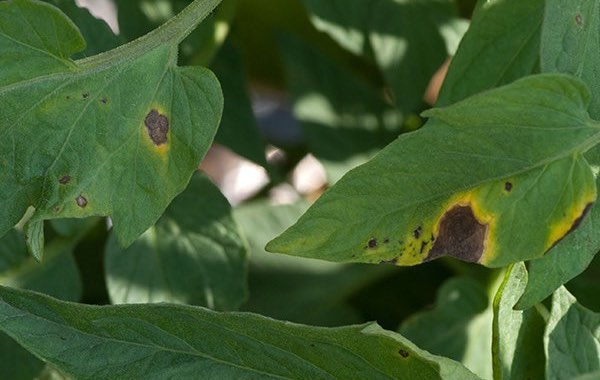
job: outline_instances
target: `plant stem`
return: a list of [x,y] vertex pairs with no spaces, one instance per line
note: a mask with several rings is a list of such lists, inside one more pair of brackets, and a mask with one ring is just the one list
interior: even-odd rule
[[196,0],[181,12],[153,31],[135,40],[111,50],[94,56],[83,59],[77,61],[79,68],[88,68],[102,65],[108,62],[113,62],[117,60],[134,58],[165,44],[172,44],[177,45],[186,37],[220,4],[222,0]]

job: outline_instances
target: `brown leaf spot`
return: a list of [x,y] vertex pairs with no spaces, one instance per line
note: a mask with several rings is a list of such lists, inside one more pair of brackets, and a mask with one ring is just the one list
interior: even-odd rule
[[76,202],[79,207],[84,208],[87,206],[88,202],[86,198],[81,195],[80,195],[76,198]]
[[61,185],[65,185],[69,183],[71,181],[71,177],[69,175],[65,175],[60,178],[59,177],[59,182]]
[[419,226],[413,231],[413,235],[415,239],[419,239],[420,235],[421,237],[422,228],[423,227]]
[[512,190],[513,186],[514,185],[510,182],[506,182],[504,186],[504,190],[507,192],[510,192]]
[[108,103],[108,99],[105,97],[103,97],[100,101],[101,103],[106,104]]
[[167,134],[169,130],[169,120],[165,115],[159,114],[158,110],[152,109],[145,118],[144,123],[148,131],[150,137],[154,144],[158,146],[163,144],[167,142]]
[[375,238],[371,238],[368,242],[367,244],[368,248],[372,249],[376,248],[378,244],[376,239]]
[[87,99],[89,97],[89,93],[83,93],[82,96],[83,99]]
[[409,357],[409,352],[403,349],[399,349],[399,351],[398,352],[401,357],[405,358]]
[[434,244],[425,260],[428,261],[444,255],[448,255],[467,262],[478,262],[484,250],[487,229],[487,225],[481,223],[476,219],[470,206],[455,206],[444,214],[439,223],[439,232]]
[[583,23],[583,18],[581,14],[577,14],[575,18],[576,23],[581,26]]

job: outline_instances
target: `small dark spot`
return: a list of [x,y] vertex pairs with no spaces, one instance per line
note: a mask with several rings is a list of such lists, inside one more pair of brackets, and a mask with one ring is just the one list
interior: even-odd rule
[[389,260],[384,260],[380,261],[380,264],[387,264],[396,265],[398,260],[398,258],[394,258]]
[[68,100],[71,99],[71,98],[68,94],[65,98]]
[[398,243],[399,245],[403,245],[403,241],[401,240],[399,240]]
[[368,248],[372,249],[376,248],[378,244],[376,239],[374,238],[372,238],[368,241],[367,246],[368,244]]
[[83,93],[82,95],[83,99],[87,99],[89,97],[89,93]]
[[575,219],[570,228],[562,237],[552,244],[552,246],[548,249],[550,250],[551,249],[559,243],[566,236],[573,231],[578,228],[581,223],[588,213],[593,205],[593,202],[591,202],[587,204],[586,205],[580,216]]
[[64,341],[68,340],[65,338],[66,337],[60,336],[60,339]]
[[80,195],[76,198],[76,202],[79,207],[83,208],[87,206],[88,202],[86,198],[81,195]]
[[59,206],[55,206],[53,209],[55,213],[59,213],[61,211],[61,207]]
[[428,245],[428,242],[424,241],[421,244],[420,250],[420,254],[423,254],[424,251],[426,246]]
[[435,242],[435,237],[432,233],[430,241],[433,242]]
[[108,99],[104,97],[105,98],[103,98],[99,101],[104,104],[107,104],[108,103]]
[[470,206],[455,206],[444,214],[439,223],[439,232],[437,238],[428,255],[425,261],[431,260],[441,256],[448,255],[467,262],[478,262],[484,250],[485,240],[488,226],[486,224],[482,224],[476,219]]
[[419,226],[413,231],[413,235],[415,239],[419,239],[421,235],[422,231],[422,227],[420,226]]
[[152,109],[145,118],[144,123],[147,128],[150,137],[155,145],[161,145],[167,142],[167,134],[169,130],[169,122],[168,118],[164,115],[159,114],[158,110]]
[[506,182],[504,185],[504,189],[506,192],[510,192],[512,190],[513,186],[514,185],[510,182]]
[[59,179],[59,183],[62,185],[66,185],[67,184],[71,181],[71,177],[68,175],[64,175]]
[[583,18],[581,14],[577,14],[575,18],[575,20],[577,24],[578,25],[582,25],[583,23]]
[[409,357],[409,353],[405,350],[401,349],[397,352],[404,358],[405,358]]
[[310,347],[315,347],[315,345],[316,344],[312,343],[311,342]]

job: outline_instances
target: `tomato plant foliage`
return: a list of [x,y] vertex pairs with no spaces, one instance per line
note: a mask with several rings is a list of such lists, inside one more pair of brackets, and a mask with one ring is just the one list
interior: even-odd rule
[[[0,375],[12,379],[52,378],[127,379],[133,378],[456,379],[593,378],[600,373],[600,325],[597,277],[600,273],[597,192],[600,163],[599,1],[569,0],[410,0],[294,0],[284,7],[279,1],[225,0],[114,1],[120,33],[71,0],[2,0],[0,10]],[[251,199],[231,206],[218,187],[198,168],[213,142],[264,168],[268,185]],[[328,188],[311,204],[315,194],[300,193],[291,171],[308,152],[322,162]],[[273,206],[274,194],[290,188],[306,200]],[[435,82],[445,77],[438,94]]]

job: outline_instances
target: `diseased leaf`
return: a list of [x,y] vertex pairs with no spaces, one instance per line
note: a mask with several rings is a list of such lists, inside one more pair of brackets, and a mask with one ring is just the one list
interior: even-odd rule
[[600,314],[594,313],[578,304],[576,299],[563,287],[561,287],[553,294],[552,309],[544,337],[545,352],[547,361],[546,368],[546,379],[553,380],[577,378],[600,370]]
[[268,245],[267,250],[334,261],[377,262],[391,260],[399,265],[413,265],[447,255],[492,267],[540,257],[577,225],[596,198],[595,180],[590,167],[581,154],[597,143],[600,136],[597,122],[590,119],[586,111],[589,95],[583,83],[567,75],[547,74],[528,77],[506,86],[477,95],[451,106],[427,111],[424,115],[430,118],[426,126],[416,132],[402,135],[368,163],[350,172],[318,200],[297,223]]
[[437,101],[437,106],[446,106],[487,89],[507,84],[522,77],[536,72],[539,61],[540,34],[545,2],[544,0],[488,0],[478,2],[469,28],[462,40],[445,79]]
[[492,325],[493,313],[486,289],[478,282],[466,277],[456,277],[447,281],[439,290],[433,309],[418,313],[405,320],[398,331],[402,335],[423,349],[433,354],[443,356],[460,362],[479,376],[486,379],[492,377],[492,357],[490,348],[492,343]]
[[231,209],[226,199],[207,177],[197,174],[192,179],[187,189],[175,199],[158,221],[127,249],[120,248],[113,235],[109,240],[106,250],[106,281],[112,303],[174,302],[200,305],[221,310],[237,309],[246,297],[246,249],[231,215]]
[[366,161],[397,136],[402,125],[402,115],[384,102],[374,89],[345,70],[336,65],[322,53],[296,39],[287,37],[281,45],[285,61],[286,75],[293,98],[293,113],[300,122],[310,151],[324,164],[329,182],[334,183],[350,169]]
[[79,379],[112,379],[186,377],[201,375],[206,379],[270,377],[304,379],[336,378],[345,379],[478,379],[460,364],[448,359],[434,356],[419,349],[400,335],[384,330],[375,324],[329,329],[311,327],[276,321],[255,315],[239,313],[218,313],[200,308],[172,305],[130,305],[97,307],[61,302],[39,294],[0,287],[0,328],[34,353],[63,371]]
[[[600,59],[600,35],[598,31],[600,27],[600,6],[598,2],[553,0],[547,2],[542,31],[541,56],[541,71],[570,73],[582,79],[591,91],[589,111],[592,118],[596,119],[600,118],[600,84],[596,62]],[[596,230],[596,226],[600,217],[600,209],[595,204],[589,211],[590,215],[572,235],[567,237],[542,258],[532,261],[528,269],[528,281],[526,290],[517,304],[517,308],[526,309],[546,298],[559,287],[578,275],[586,269],[600,248],[600,236]],[[596,146],[586,153],[585,158],[595,168],[600,167],[600,148]]]
[[534,308],[523,311],[513,310],[514,305],[521,295],[526,286],[527,272],[523,263],[518,263],[508,268],[494,300],[493,344],[492,342],[494,379],[544,379],[545,360],[543,354],[543,338],[545,322],[539,312]]
[[[126,46],[80,61],[72,61],[68,56],[84,47],[82,37],[72,23],[57,10],[44,3],[28,0],[17,0],[0,3],[1,46],[2,66],[8,68],[0,83],[0,102],[3,106],[0,122],[0,211],[0,234],[4,234],[19,220],[30,205],[37,209],[29,222],[33,224],[47,219],[99,215],[111,215],[120,244],[128,245],[157,220],[171,200],[186,187],[191,175],[213,139],[220,119],[223,100],[218,82],[211,72],[203,68],[176,67],[177,45],[220,1],[214,0],[196,2],[165,26]],[[36,33],[27,30],[29,22],[36,25]]]

